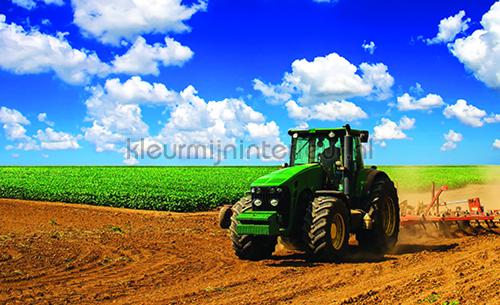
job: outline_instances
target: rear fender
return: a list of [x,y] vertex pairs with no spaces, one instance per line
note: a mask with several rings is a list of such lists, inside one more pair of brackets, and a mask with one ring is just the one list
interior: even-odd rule
[[348,209],[349,208],[350,210],[350,201],[348,197],[342,192],[333,190],[318,190],[315,192],[315,196],[317,197],[322,196],[327,196],[336,197],[342,199],[345,203]]
[[367,174],[365,187],[363,191],[363,197],[368,198],[369,198],[371,189],[374,182],[379,178],[386,178],[390,180],[388,176],[385,172],[374,169],[369,169]]

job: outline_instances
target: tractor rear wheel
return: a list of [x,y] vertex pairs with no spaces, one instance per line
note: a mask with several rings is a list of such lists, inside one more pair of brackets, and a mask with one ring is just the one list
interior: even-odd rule
[[230,230],[230,235],[232,243],[232,246],[236,254],[240,259],[251,260],[258,260],[271,257],[277,243],[277,237],[273,236],[247,235],[240,235],[236,233],[237,222],[236,217],[243,212],[252,208],[252,203],[251,198],[248,196],[239,200],[232,208],[232,212]]
[[304,222],[303,235],[307,253],[314,259],[322,261],[339,261],[345,257],[348,247],[348,243],[350,228],[349,213],[344,201],[338,198],[322,196],[314,199],[311,205],[307,206]]
[[397,191],[392,181],[386,177],[382,177],[375,180],[371,188],[369,200],[368,209],[373,208],[374,210],[372,217],[373,221],[373,225],[371,230],[361,230],[356,236],[359,246],[364,250],[371,253],[379,254],[383,254],[391,250],[395,245],[398,239],[400,220],[400,215]]

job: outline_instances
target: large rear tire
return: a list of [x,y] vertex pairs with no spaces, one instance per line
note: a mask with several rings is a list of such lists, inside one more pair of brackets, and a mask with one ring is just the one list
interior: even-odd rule
[[348,248],[348,243],[350,228],[349,213],[344,201],[338,198],[322,196],[314,199],[311,205],[307,206],[304,222],[303,234],[306,247],[306,252],[310,255],[312,259],[322,261],[339,261],[345,258]]
[[277,242],[277,237],[273,236],[247,235],[238,235],[236,231],[237,223],[236,217],[243,212],[252,208],[252,203],[251,198],[247,196],[238,201],[232,208],[232,212],[230,230],[230,234],[232,245],[236,255],[241,259],[248,260],[259,260],[271,257],[271,256],[275,249]]
[[382,177],[375,180],[370,191],[368,209],[374,207],[374,212],[372,216],[373,222],[373,226],[371,230],[361,230],[356,236],[360,247],[364,250],[371,253],[382,255],[393,249],[398,239],[400,220],[400,213],[397,192],[393,182],[388,177]]

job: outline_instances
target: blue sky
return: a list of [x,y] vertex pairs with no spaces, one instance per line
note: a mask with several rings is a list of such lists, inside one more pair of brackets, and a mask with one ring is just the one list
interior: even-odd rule
[[[247,145],[264,142],[279,146],[288,143],[287,129],[298,127],[337,127],[349,122],[354,127],[370,130],[374,157],[367,162],[379,164],[500,164],[500,74],[500,1],[421,1],[417,3],[402,1],[356,1],[317,2],[312,0],[280,1],[197,1],[159,0],[154,8],[146,1],[114,0],[105,2],[94,0],[7,0],[0,3],[0,122],[3,128],[0,135],[0,163],[6,165],[113,164],[168,165],[212,164],[211,160],[175,159],[126,159],[127,140],[170,146],[174,144],[243,143]],[[281,160],[261,160],[254,156],[248,160],[224,160],[222,164],[276,164]]]

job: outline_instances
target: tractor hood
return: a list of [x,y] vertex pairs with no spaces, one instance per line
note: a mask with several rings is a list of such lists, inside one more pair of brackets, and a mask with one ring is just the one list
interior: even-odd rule
[[281,186],[298,175],[315,169],[320,169],[320,164],[306,164],[304,165],[299,165],[278,170],[263,176],[255,180],[251,185],[251,187],[262,187]]

